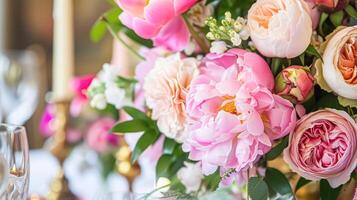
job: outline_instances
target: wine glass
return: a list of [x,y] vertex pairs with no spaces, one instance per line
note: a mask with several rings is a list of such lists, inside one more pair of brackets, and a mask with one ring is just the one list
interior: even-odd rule
[[[8,199],[25,200],[27,196],[29,184],[29,150],[27,140],[26,131],[24,127],[20,126],[10,125],[4,124],[0,124],[0,155],[4,158],[0,165],[4,166],[4,181],[3,181],[6,185],[4,192],[1,195],[1,199]],[[3,187],[3,183],[0,183],[0,188]],[[1,156],[0,161],[1,163]]]

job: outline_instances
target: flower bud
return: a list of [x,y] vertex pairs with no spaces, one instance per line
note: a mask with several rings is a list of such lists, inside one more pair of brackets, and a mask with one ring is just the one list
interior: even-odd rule
[[344,9],[348,4],[349,2],[349,0],[314,0],[314,3],[318,6],[319,10],[323,11],[324,12],[331,12]]
[[289,100],[294,103],[301,103],[307,100],[312,96],[314,92],[313,87],[314,89],[314,79],[307,68],[300,66],[291,66],[284,69],[280,72],[276,78],[275,92],[279,95]]

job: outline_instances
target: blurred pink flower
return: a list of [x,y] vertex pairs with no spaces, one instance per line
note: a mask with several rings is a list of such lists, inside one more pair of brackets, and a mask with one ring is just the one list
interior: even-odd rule
[[81,112],[83,108],[88,102],[88,98],[86,94],[86,91],[90,85],[92,81],[95,77],[95,75],[86,75],[84,76],[76,77],[72,80],[71,84],[71,88],[74,93],[74,97],[71,103],[70,108],[71,115],[75,117],[79,115]]
[[40,120],[39,128],[40,134],[44,137],[48,137],[52,136],[54,131],[53,128],[53,122],[55,117],[54,114],[54,106],[51,104],[47,104]]
[[100,118],[100,119],[94,122],[89,128],[86,135],[86,141],[89,147],[96,151],[100,153],[103,153],[107,151],[112,147],[118,145],[119,141],[119,137],[116,135],[112,134],[109,132],[115,123],[115,121],[111,118]]
[[182,14],[195,4],[198,0],[167,0],[163,1],[157,0],[116,0],[119,6],[124,12],[120,15],[120,19],[124,25],[132,29],[140,36],[146,39],[153,39],[155,46],[162,46],[170,50],[175,51],[182,50],[186,47],[189,40],[189,31],[183,19],[180,15]]
[[291,169],[306,179],[315,181],[322,179],[326,179],[333,188],[345,183],[349,180],[351,174],[357,165],[357,126],[354,120],[345,112],[332,109],[324,109],[306,115],[298,121],[294,131],[290,134],[289,145],[284,151],[284,159],[289,165]]
[[227,52],[222,54],[209,54],[203,60],[200,75],[192,81],[187,98],[186,108],[189,121],[189,126],[187,132],[187,137],[183,146],[184,151],[189,152],[189,159],[201,162],[204,175],[212,174],[218,167],[222,167],[226,169],[233,168],[239,173],[249,167],[253,167],[256,161],[263,155],[269,151],[272,145],[272,140],[279,138],[287,134],[295,124],[296,114],[294,109],[291,103],[271,93],[274,86],[274,78],[267,63],[259,55],[239,49],[232,49]]

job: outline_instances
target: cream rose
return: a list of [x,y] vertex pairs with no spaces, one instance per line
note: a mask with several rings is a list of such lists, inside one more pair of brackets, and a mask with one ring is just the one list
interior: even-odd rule
[[160,131],[168,137],[173,138],[180,142],[183,138],[183,133],[185,129],[186,118],[185,103],[186,97],[191,81],[196,74],[198,74],[197,63],[196,59],[192,58],[181,58],[179,54],[177,54],[164,58],[158,58],[154,67],[145,78],[144,85],[145,99],[148,107],[152,109],[152,118],[156,120]]
[[292,58],[298,56],[303,53],[310,43],[312,32],[312,21],[310,15],[310,9],[304,1],[300,0],[259,0],[254,4],[253,4],[248,13],[248,24],[251,34],[251,38],[259,52],[268,57],[273,57]]
[[323,62],[319,62],[316,64],[322,65],[322,72],[323,78],[329,88],[333,91],[340,96],[350,99],[357,100],[357,25],[352,27],[340,27],[335,30],[331,35],[327,37],[327,41],[323,46]]

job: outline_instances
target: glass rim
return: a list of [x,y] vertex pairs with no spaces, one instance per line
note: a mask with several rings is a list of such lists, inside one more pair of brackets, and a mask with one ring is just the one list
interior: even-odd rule
[[5,123],[0,123],[0,127],[4,127],[12,130],[10,131],[16,134],[20,132],[26,131],[25,127],[22,125],[9,124]]

